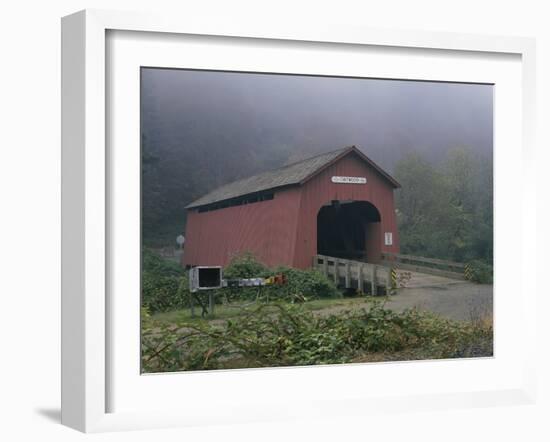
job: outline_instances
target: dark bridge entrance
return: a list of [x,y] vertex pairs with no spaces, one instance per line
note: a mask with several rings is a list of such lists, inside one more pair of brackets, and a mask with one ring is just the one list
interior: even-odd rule
[[317,248],[318,254],[341,258],[358,260],[368,262],[379,262],[381,258],[381,241],[380,214],[376,207],[367,201],[334,201],[323,206],[319,211],[317,217]]

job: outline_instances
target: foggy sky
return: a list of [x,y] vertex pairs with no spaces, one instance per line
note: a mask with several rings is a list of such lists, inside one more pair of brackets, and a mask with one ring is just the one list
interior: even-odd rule
[[362,79],[156,69],[142,69],[142,132],[151,148],[160,156],[165,152],[186,155],[186,150],[202,151],[207,155],[226,157],[239,156],[241,164],[251,160],[251,171],[244,163],[241,171],[228,174],[233,178],[271,168],[311,155],[354,144],[390,172],[403,153],[414,150],[426,153],[437,163],[451,147],[467,146],[487,156],[492,156],[493,87],[489,85]]

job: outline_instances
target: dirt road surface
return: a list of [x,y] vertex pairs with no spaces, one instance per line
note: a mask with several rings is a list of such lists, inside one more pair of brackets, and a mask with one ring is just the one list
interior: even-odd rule
[[[485,316],[492,316],[493,308],[493,286],[486,284],[477,284],[466,281],[414,272],[406,272],[398,269],[398,279],[400,287],[396,290],[396,294],[387,298],[386,307],[399,312],[412,307],[433,312],[453,320],[465,320],[478,319]],[[331,314],[350,309],[346,306],[335,306],[318,311],[322,314]],[[360,305],[354,305],[355,309]]]

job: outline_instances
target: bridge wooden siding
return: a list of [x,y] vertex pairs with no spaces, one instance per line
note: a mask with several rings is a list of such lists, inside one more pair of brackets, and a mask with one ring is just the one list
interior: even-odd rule
[[465,280],[468,266],[467,264],[432,258],[421,257],[417,256],[382,252],[382,263],[390,266],[394,266],[400,269],[446,277],[461,280]]
[[370,287],[370,294],[377,295],[381,287],[388,295],[396,285],[395,278],[392,278],[392,268],[385,265],[378,265],[322,255],[314,255],[313,267],[334,281],[337,286],[342,286],[341,279],[345,288],[356,288],[361,292],[365,292],[366,287]]

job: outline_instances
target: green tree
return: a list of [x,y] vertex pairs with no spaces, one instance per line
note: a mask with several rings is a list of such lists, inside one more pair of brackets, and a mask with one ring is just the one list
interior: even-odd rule
[[395,177],[402,185],[396,196],[402,251],[404,253],[465,262],[476,259],[491,264],[493,247],[492,230],[492,163],[490,159],[479,156],[467,147],[458,147],[450,150],[444,162],[440,164],[433,164],[426,158],[417,153],[408,154],[399,161],[395,169]]

